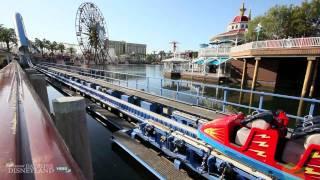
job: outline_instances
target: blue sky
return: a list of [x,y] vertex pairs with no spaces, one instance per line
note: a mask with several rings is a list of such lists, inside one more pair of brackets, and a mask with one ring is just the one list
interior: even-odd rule
[[[109,36],[111,40],[124,40],[130,42],[143,43],[147,44],[147,51],[151,52],[154,50],[170,50],[169,42],[173,40],[180,42],[180,50],[194,49],[198,49],[200,43],[207,43],[210,37],[218,33],[225,31],[227,25],[238,13],[243,0],[95,0],[94,2],[101,10],[107,22],[107,26],[109,31]],[[13,18],[14,12],[20,12],[24,19],[27,33],[30,39],[39,38],[45,38],[59,42],[77,43],[74,24],[75,16],[78,6],[85,1],[79,0],[1,0],[0,13],[0,24],[10,27],[14,27]],[[251,9],[253,16],[261,15],[271,7],[277,4],[300,4],[303,0],[245,0],[246,8]]]

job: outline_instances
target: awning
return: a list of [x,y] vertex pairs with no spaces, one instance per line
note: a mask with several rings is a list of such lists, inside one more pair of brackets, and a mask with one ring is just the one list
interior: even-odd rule
[[201,65],[205,64],[210,65],[214,65],[218,66],[218,65],[223,63],[226,62],[232,58],[227,57],[211,58],[205,58],[201,57],[199,58],[194,60],[193,63],[196,64]]
[[226,62],[232,58],[221,57],[219,58],[217,58],[209,61],[205,64],[212,65],[216,65],[217,66],[221,64]]
[[176,57],[172,57],[174,58],[170,58],[168,59],[162,60],[162,62],[166,62],[177,63],[185,63],[190,61],[188,60]]
[[200,65],[205,63],[205,58],[198,58],[194,60],[193,61],[194,64],[199,64]]

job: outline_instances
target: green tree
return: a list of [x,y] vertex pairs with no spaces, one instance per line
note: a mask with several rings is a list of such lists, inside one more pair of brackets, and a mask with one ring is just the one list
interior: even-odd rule
[[54,53],[57,49],[58,44],[56,43],[58,42],[54,41],[53,42],[49,44],[49,51],[50,49],[52,56]]
[[72,54],[75,53],[75,49],[73,47],[69,47],[68,49],[67,47],[67,50],[70,54],[70,56],[74,55]]
[[40,49],[41,50],[41,54],[43,57],[43,52],[45,47],[45,43],[44,45],[43,41],[39,40],[41,39],[35,38],[35,42],[34,42],[36,47]]
[[50,46],[51,42],[48,40],[45,39],[45,37],[42,41],[43,44],[45,49],[48,51],[50,50]]
[[147,63],[151,63],[155,61],[156,57],[155,59],[155,54],[148,54],[147,53],[146,58]]
[[164,58],[166,54],[165,51],[163,51],[163,50],[159,52],[160,58],[161,61],[163,58],[163,56]]
[[294,16],[292,23],[295,28],[295,31],[297,35],[310,36],[319,36],[320,34],[320,0],[314,0],[310,1],[304,1],[300,6],[293,9],[293,18]]
[[248,29],[246,36],[246,41],[252,41],[256,40],[257,32],[256,34],[255,29],[259,23],[262,25],[262,30],[259,34],[259,40],[270,39],[279,39],[291,37],[296,38],[301,37],[316,36],[320,36],[320,0],[313,0],[309,1],[304,1],[301,5],[297,6],[291,5],[277,5],[271,8],[262,16],[258,16],[253,19],[249,22]]
[[63,43],[59,43],[57,46],[57,49],[59,49],[61,54],[63,54],[63,53],[65,49],[65,47]]
[[6,44],[7,51],[10,52],[11,50],[10,42],[11,43],[17,44],[17,40],[15,32],[13,28],[8,28],[1,26],[0,27],[0,42],[5,42]]
[[[100,41],[98,30],[99,30],[98,28],[98,24],[92,24],[89,28],[88,34],[89,38],[88,37],[89,41],[89,44],[93,47],[94,51],[93,56],[93,60],[97,65],[97,52],[100,45],[99,39]],[[92,53],[91,51],[90,54]]]

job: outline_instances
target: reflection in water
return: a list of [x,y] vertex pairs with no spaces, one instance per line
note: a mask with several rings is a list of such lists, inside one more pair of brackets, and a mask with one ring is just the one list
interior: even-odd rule
[[[91,117],[92,116],[87,115],[87,123],[89,134],[89,139],[91,146],[92,159],[94,171],[94,180],[119,179],[144,179],[146,178],[144,174],[147,174],[141,169],[137,169],[130,160],[124,158],[125,155],[117,153],[112,150],[111,137],[112,133],[107,129]],[[52,107],[52,100],[64,96],[56,90],[51,86],[48,86],[47,89],[50,102],[50,111],[53,112]]]

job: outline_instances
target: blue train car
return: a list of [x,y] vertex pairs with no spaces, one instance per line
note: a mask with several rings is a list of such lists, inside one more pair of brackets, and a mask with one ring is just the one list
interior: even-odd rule
[[142,108],[147,110],[150,111],[157,113],[159,113],[159,106],[155,103],[153,103],[145,101],[141,101],[140,107],[142,107]]
[[112,96],[120,99],[122,94],[121,92],[110,89],[109,89],[105,92],[108,94]]
[[204,119],[202,119],[200,118],[183,112],[179,111],[176,111],[176,110],[172,112],[171,119],[175,120],[176,121],[185,125],[187,125],[191,127],[197,128],[200,125],[208,121]]
[[121,100],[124,100],[125,101],[133,104],[134,102],[134,97],[133,96],[129,96],[124,94],[122,95],[121,96]]

